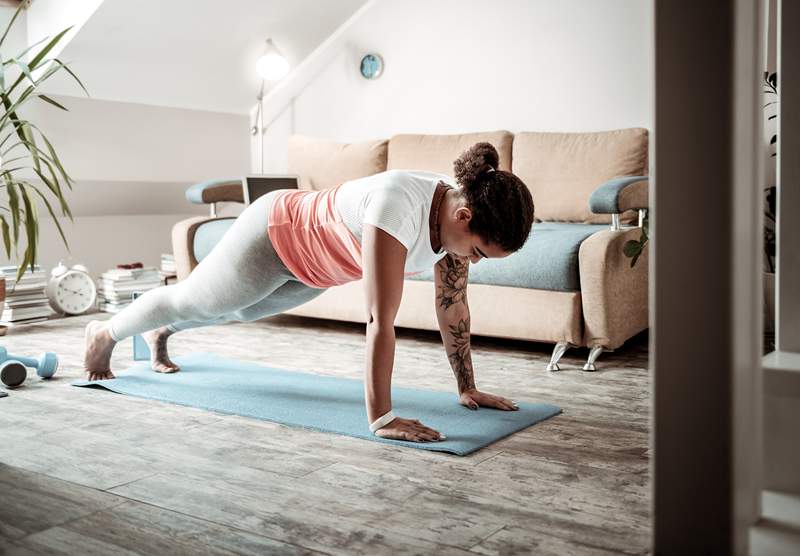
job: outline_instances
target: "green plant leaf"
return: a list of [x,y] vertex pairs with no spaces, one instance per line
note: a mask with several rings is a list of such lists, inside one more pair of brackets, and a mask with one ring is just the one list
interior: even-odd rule
[[54,58],[53,61],[61,66],[65,71],[69,73],[82,89],[88,98],[90,96],[89,92],[81,81],[73,71],[69,68],[67,64],[63,63],[60,59]]
[[68,186],[72,190],[72,179],[65,171],[62,164],[51,143],[46,136],[36,125],[29,123],[30,127],[38,132],[40,137],[45,143],[54,163]]
[[6,175],[6,186],[9,199],[9,207],[11,211],[12,219],[13,242],[15,246],[18,244],[19,234],[19,229],[21,220],[21,216],[19,204],[19,198],[16,190],[16,186],[8,180]]
[[37,96],[41,99],[61,109],[61,110],[68,111],[68,109],[56,101],[47,96],[43,94],[38,94]]
[[28,182],[25,182],[27,186],[37,193],[44,203],[55,224],[64,244],[68,251],[71,251],[69,245],[68,241],[59,222],[57,217],[54,212],[50,203],[45,195],[34,185]]
[[641,246],[639,242],[634,240],[628,240],[623,246],[623,253],[628,257],[633,257],[641,251]]
[[27,243],[24,255],[23,263],[18,270],[17,281],[21,278],[24,273],[27,266],[30,266],[33,272],[36,259],[36,252],[38,240],[38,214],[35,203],[31,203],[29,196],[24,185],[19,184],[20,192],[25,209],[24,227],[25,225]]
[[22,276],[25,272],[28,264],[30,260],[30,252],[26,249],[23,255],[23,258],[18,268],[16,278],[16,282],[14,286],[11,291],[13,294]]
[[[48,37],[44,37],[37,42],[29,46],[24,50],[18,54],[15,59],[22,60],[26,54],[50,38]],[[12,63],[10,58],[8,61],[4,62],[4,65]]]
[[4,216],[0,215],[0,225],[2,226],[3,242],[7,258],[11,259],[11,246],[10,229],[8,224]]
[[15,21],[21,12],[24,8],[27,2],[21,2],[10,21],[7,26],[5,31],[0,39],[0,45],[1,47],[11,29]]
[[30,69],[27,64],[23,61],[19,60],[16,58],[10,58],[6,63],[12,63],[19,67],[23,75],[28,78],[31,83],[35,83],[36,82],[33,76],[30,71]]
[[29,65],[33,70],[38,67],[39,62],[41,62],[44,58],[61,39],[68,32],[72,29],[72,25],[63,30],[59,33],[40,51],[36,55],[31,61]]
[[56,197],[59,201],[63,214],[72,220],[72,214],[64,198],[61,190],[58,186],[57,181],[52,181],[40,171],[34,169],[34,171]]

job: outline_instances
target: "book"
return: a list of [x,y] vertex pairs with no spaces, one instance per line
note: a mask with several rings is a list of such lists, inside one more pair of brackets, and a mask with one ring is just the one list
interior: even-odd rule
[[23,308],[5,309],[0,316],[0,320],[5,321],[15,321],[29,318],[42,317],[47,317],[53,313],[52,308],[48,306],[28,307]]
[[17,326],[42,322],[49,320],[49,317],[36,317],[32,318],[24,319],[13,321],[0,321],[0,325],[4,326],[8,328],[12,328]]
[[37,320],[45,320],[54,313],[51,308],[45,291],[47,284],[47,276],[45,270],[39,265],[35,265],[33,271],[27,270],[20,280],[16,280],[17,266],[0,266],[0,274],[5,280],[5,299],[0,308],[0,324],[7,326],[16,323],[25,323]]
[[119,312],[132,302],[132,293],[139,291],[144,292],[162,285],[160,270],[154,267],[147,267],[134,269],[112,269],[103,273],[96,281],[98,295],[97,306],[99,310],[114,313]]

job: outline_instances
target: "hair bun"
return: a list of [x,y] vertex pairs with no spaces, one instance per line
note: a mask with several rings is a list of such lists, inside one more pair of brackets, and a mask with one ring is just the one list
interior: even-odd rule
[[454,176],[459,183],[464,187],[469,188],[474,185],[480,176],[484,173],[492,170],[496,170],[499,164],[499,156],[498,152],[494,146],[487,142],[480,142],[467,149],[454,163]]

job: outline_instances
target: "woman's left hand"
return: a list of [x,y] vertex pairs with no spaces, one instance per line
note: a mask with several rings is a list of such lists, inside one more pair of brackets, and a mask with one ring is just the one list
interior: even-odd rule
[[489,407],[509,411],[519,410],[516,402],[502,397],[487,393],[478,391],[477,389],[471,389],[460,394],[459,402],[463,405],[471,409],[476,410],[480,407]]

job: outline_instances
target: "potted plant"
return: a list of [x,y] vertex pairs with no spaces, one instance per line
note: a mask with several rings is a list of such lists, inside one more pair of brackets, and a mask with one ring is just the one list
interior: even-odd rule
[[[6,256],[11,259],[12,251],[19,263],[16,280],[20,279],[27,269],[33,269],[37,256],[37,246],[39,238],[39,216],[40,204],[44,206],[53,219],[64,244],[69,251],[69,246],[54,209],[54,203],[63,216],[73,218],[64,196],[64,186],[72,190],[72,180],[65,171],[55,149],[40,128],[33,122],[22,117],[19,112],[30,102],[41,101],[61,110],[68,110],[63,105],[41,92],[41,85],[58,72],[66,72],[89,95],[79,78],[60,59],[47,57],[71,27],[52,37],[48,37],[30,46],[13,58],[3,59],[0,74],[0,100],[2,104],[0,111],[0,189],[5,192],[0,197],[0,232]],[[22,1],[0,39],[0,48],[18,17],[28,3]],[[26,241],[24,253],[19,258],[19,243],[24,235]],[[21,172],[36,176],[32,179],[25,178]]]
[[[764,217],[765,215],[764,231],[764,332],[769,333],[774,332],[775,305],[775,267],[776,245],[776,213],[777,191],[775,184],[765,188]],[[764,93],[774,98],[764,105],[765,109],[778,104],[778,93],[777,88],[778,74],[765,72],[763,81]],[[777,134],[772,134],[770,141],[770,148],[774,148],[777,143]],[[767,121],[776,119],[778,114],[774,113],[768,116]],[[770,157],[776,157],[776,152],[771,152]]]

